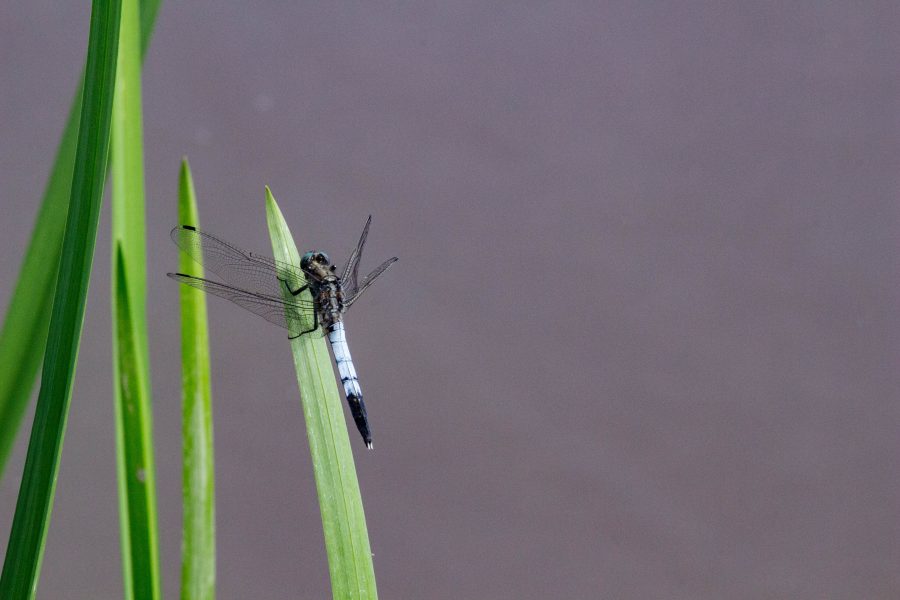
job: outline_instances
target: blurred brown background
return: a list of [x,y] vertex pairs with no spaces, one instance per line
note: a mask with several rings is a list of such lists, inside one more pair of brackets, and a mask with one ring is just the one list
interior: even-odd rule
[[[369,407],[376,451],[367,453],[352,430],[382,598],[685,598],[900,598],[900,565],[898,246],[900,17],[895,3],[749,2],[665,3],[236,3],[164,2],[144,72],[151,334],[161,537],[166,597],[177,597],[181,511],[177,287],[163,275],[177,264],[168,230],[175,224],[177,161],[188,154],[195,174],[203,226],[253,250],[268,252],[262,186],[271,185],[300,244],[345,260],[369,212],[375,217],[362,269],[396,253],[402,260],[348,316],[348,335]],[[219,538],[219,596],[224,599],[329,597],[319,517],[292,363],[283,331],[222,301],[211,299]],[[61,472],[38,598],[121,598],[110,366],[108,206],[103,217]],[[16,2],[0,6],[0,309],[8,300],[84,55],[88,2]],[[0,491],[0,551],[5,546],[25,450],[24,435]]]

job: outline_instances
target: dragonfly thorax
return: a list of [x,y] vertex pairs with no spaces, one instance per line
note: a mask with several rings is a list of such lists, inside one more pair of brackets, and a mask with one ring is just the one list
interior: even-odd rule
[[322,325],[329,331],[333,324],[341,320],[341,316],[345,309],[343,288],[339,279],[332,274],[329,279],[323,282],[310,281],[310,290],[313,296],[317,312]]

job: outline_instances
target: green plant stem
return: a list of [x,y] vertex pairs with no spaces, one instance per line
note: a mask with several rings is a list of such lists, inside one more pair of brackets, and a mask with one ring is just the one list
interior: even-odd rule
[[149,405],[146,401],[147,375],[139,366],[140,344],[136,336],[135,317],[130,299],[128,277],[129,270],[122,246],[117,244],[115,251],[114,267],[117,286],[114,303],[116,312],[115,369],[118,379],[116,391],[117,454],[123,568],[126,599],[151,599],[160,597],[160,591],[152,456],[149,437],[142,433],[149,420]]
[[[213,430],[211,403],[210,367],[206,303],[204,293],[185,285],[180,285],[182,375],[183,505],[184,514],[182,539],[181,600],[213,600],[215,596],[216,565]],[[178,212],[179,224],[199,226],[198,212],[193,182],[188,162],[184,159],[180,170]],[[203,268],[182,252],[179,256],[179,272],[203,278]]]
[[146,313],[146,259],[140,56],[140,18],[138,0],[123,0],[122,5],[115,96],[112,119],[110,158],[113,268],[111,280],[113,379],[116,432],[117,472],[124,590],[126,599],[154,599],[160,597],[160,578],[152,433],[152,415]]
[[[317,489],[332,587],[333,598],[342,600],[348,598],[374,600],[377,596],[373,564],[362,501],[342,405],[328,348],[323,337],[304,335],[290,341],[292,349]],[[270,190],[266,188],[267,221],[276,260],[296,265],[299,273],[300,256],[289,230]],[[300,297],[311,301],[309,290]]]
[[83,98],[68,212],[44,358],[40,390],[21,484],[0,581],[0,598],[11,600],[32,598],[35,594],[50,515],[77,358],[106,169],[119,33],[121,5],[120,0],[94,0],[92,6]]
[[[67,217],[81,108],[84,78],[82,76],[74,96],[28,246],[0,333],[0,478],[2,476],[44,354],[63,238]],[[141,5],[141,39],[142,57],[148,47],[161,0],[142,0]]]

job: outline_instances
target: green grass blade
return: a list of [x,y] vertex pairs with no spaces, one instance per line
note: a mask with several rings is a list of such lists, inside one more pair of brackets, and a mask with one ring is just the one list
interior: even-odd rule
[[[19,428],[44,353],[62,242],[67,217],[81,108],[83,77],[73,100],[36,220],[32,235],[21,266],[19,276],[0,333],[0,473],[1,477]],[[141,32],[142,52],[146,51],[155,22],[160,0],[144,0],[141,4]]]
[[[213,600],[215,596],[215,518],[213,434],[211,404],[210,365],[205,295],[200,291],[185,285],[180,285],[180,302],[182,337],[181,342],[182,362],[183,516],[181,583],[181,600]],[[178,223],[199,226],[198,214],[193,181],[188,163],[185,158],[182,163],[179,182]],[[179,272],[199,277],[203,277],[203,268],[182,251],[179,257]]]
[[136,319],[132,308],[128,264],[122,245],[116,245],[114,264],[117,287],[114,303],[116,311],[115,320],[116,339],[114,353],[118,383],[116,391],[117,453],[120,513],[122,525],[122,550],[126,598],[152,599],[160,597],[156,513],[151,441],[144,431],[149,425],[148,383],[146,374],[140,366],[140,343],[136,334]]
[[160,5],[162,0],[140,0],[140,13],[139,17],[140,23],[140,39],[141,43],[140,50],[142,59],[145,57],[150,43]]
[[140,23],[138,0],[123,0],[111,135],[110,162],[112,193],[112,247],[113,253],[111,301],[113,316],[113,383],[115,406],[117,470],[122,556],[123,581],[126,599],[152,599],[160,597],[160,578],[152,434],[152,413],[146,315],[146,244],[145,239],[142,110],[141,104]]
[[[321,337],[302,336],[291,341],[293,355],[313,464],[334,599],[376,599],[377,595],[371,552],[361,497],[340,395],[325,339]],[[267,220],[275,258],[299,266],[300,256],[286,223],[270,191],[266,188]],[[308,291],[303,293],[310,300]]]
[[[120,35],[115,97],[112,119],[110,152],[112,232],[113,260],[116,246],[120,244],[130,270],[128,274],[129,296],[136,322],[143,326],[142,335],[146,337],[145,297],[146,293],[146,241],[144,209],[143,137],[142,118],[139,9],[137,0],[122,0],[122,21]],[[116,286],[115,280],[111,289],[115,292]]]
[[44,359],[41,382],[22,480],[0,581],[0,599],[21,600],[34,597],[49,522],[78,351],[105,177],[116,67],[121,5],[120,0],[93,0],[86,63],[84,92],[67,219]]
[[44,352],[62,239],[66,219],[81,106],[80,89],[73,103],[34,229],[6,315],[0,335],[0,477],[3,472],[22,419]]

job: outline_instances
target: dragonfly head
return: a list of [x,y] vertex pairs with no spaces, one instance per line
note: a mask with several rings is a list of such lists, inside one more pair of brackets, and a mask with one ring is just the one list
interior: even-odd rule
[[327,273],[329,270],[333,270],[330,259],[327,254],[319,251],[311,251],[305,253],[301,259],[301,269],[305,272],[310,272],[320,276]]

